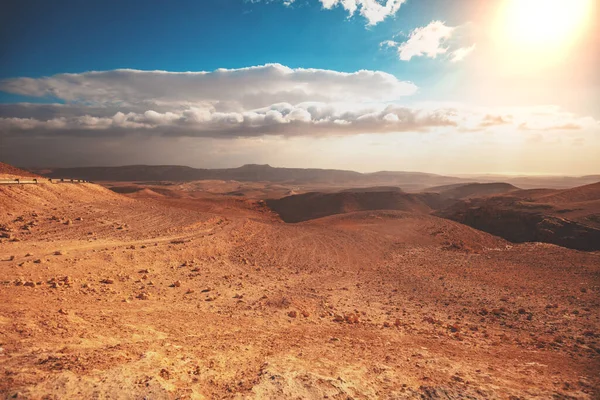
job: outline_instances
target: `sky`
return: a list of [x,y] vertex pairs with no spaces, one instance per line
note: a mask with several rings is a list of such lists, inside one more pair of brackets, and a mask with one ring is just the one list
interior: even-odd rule
[[596,0],[240,0],[154,1],[8,0],[0,6],[0,160],[23,167],[61,167],[148,164],[165,164],[209,168],[236,167],[250,162],[281,167],[332,168],[361,171],[400,170],[450,174],[520,174],[583,175],[600,173],[600,6]]

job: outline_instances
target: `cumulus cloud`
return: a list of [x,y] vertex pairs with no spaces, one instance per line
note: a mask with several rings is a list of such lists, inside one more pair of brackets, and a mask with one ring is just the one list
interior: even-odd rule
[[227,138],[254,137],[267,135],[296,136],[349,135],[353,134],[399,132],[423,132],[435,129],[451,128],[461,132],[511,127],[515,130],[543,130],[576,129],[599,125],[592,117],[582,118],[552,107],[500,111],[496,110],[460,108],[442,105],[410,107],[402,104],[400,98],[417,90],[413,83],[401,81],[389,74],[376,71],[360,71],[352,73],[312,69],[292,69],[277,64],[242,69],[205,72],[176,73],[157,71],[118,70],[56,75],[44,78],[16,78],[0,81],[0,90],[31,96],[51,96],[63,100],[65,104],[38,104],[32,103],[0,104],[0,136],[107,136],[139,134],[162,136]]
[[[443,21],[431,21],[427,26],[415,28],[409,35],[408,39],[403,42],[398,42],[391,40],[387,40],[380,43],[380,47],[393,48],[397,50],[399,58],[404,61],[409,61],[414,57],[422,57],[437,58],[438,55],[445,54],[450,50],[450,46],[445,47],[446,44],[453,35],[457,27],[453,27],[447,26]],[[454,49],[450,53],[450,61],[457,62],[462,60],[475,50],[475,44],[468,47],[462,47]]]
[[341,6],[348,12],[349,16],[353,16],[358,11],[367,21],[367,25],[375,25],[380,22],[381,22],[387,17],[395,14],[406,0],[388,0],[384,1],[372,0],[320,0],[324,9],[331,9],[337,6]]
[[259,107],[283,101],[333,101],[350,99],[356,101],[391,101],[416,92],[417,88],[413,83],[399,80],[386,72],[362,70],[352,73],[320,69],[294,69],[278,64],[236,69],[219,69],[209,72],[185,72],[145,71],[126,69],[88,72],[76,74],[62,74],[41,78],[14,78],[0,81],[0,91],[29,96],[56,98],[71,102],[111,103],[174,102],[182,103],[215,102],[233,102],[245,107]]
[[445,54],[448,49],[442,46],[443,42],[451,36],[455,28],[447,26],[441,21],[432,21],[427,26],[414,29],[406,42],[399,44],[398,49],[398,53],[401,60],[408,61],[413,57],[418,56],[426,56],[431,58],[435,58],[440,54]]
[[113,133],[119,133],[147,131],[179,136],[220,137],[236,137],[270,135],[304,136],[330,134],[345,134],[414,131],[422,131],[433,127],[448,126],[456,126],[455,115],[452,110],[443,109],[428,111],[413,109],[395,105],[373,105],[358,107],[354,105],[311,102],[294,105],[287,103],[278,103],[270,106],[241,112],[221,112],[213,108],[201,108],[191,107],[184,110],[161,112],[150,110],[141,113],[127,112],[118,112],[111,116],[100,117],[88,115],[55,118],[44,120],[33,118],[0,118],[0,131],[13,133],[34,132],[38,135],[43,135],[59,133],[66,134],[79,134],[83,131],[109,130]]

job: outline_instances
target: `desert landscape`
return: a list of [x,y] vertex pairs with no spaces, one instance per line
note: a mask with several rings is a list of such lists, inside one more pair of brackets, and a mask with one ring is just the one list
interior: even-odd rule
[[[454,186],[409,193],[398,187],[370,187],[304,193],[298,182],[180,181],[167,182],[53,183],[41,175],[38,184],[0,185],[1,232],[0,255],[0,393],[7,398],[192,398],[296,398],[369,399],[373,398],[474,399],[591,399],[600,397],[600,253],[535,241],[516,243],[463,224],[456,210],[471,210],[465,204],[500,202],[505,209],[517,198],[528,204],[553,204],[543,212],[583,226],[597,236],[599,184],[569,189],[523,190],[507,184]],[[2,179],[30,176],[34,174],[2,164]],[[436,215],[453,212],[450,220]],[[564,203],[571,211],[560,214]]]
[[600,0],[193,0],[159,1],[5,0],[0,7],[0,353],[0,399],[55,400],[254,400],[600,400],[600,21]]

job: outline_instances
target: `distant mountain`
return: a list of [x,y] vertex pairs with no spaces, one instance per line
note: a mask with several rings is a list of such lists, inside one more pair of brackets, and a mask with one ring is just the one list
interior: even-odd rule
[[521,189],[508,183],[498,182],[493,183],[476,183],[456,184],[433,187],[425,189],[424,192],[429,192],[438,193],[447,198],[458,199],[462,199],[508,193],[520,190]]
[[263,181],[298,184],[323,184],[357,186],[379,186],[383,185],[396,186],[404,185],[414,189],[428,186],[464,182],[464,179],[440,175],[416,172],[391,172],[387,171],[365,174],[353,171],[329,169],[276,168],[269,165],[248,164],[238,168],[218,169],[200,169],[183,166],[156,166],[138,165],[114,167],[91,167],[46,169],[38,171],[47,176],[55,178],[69,178],[84,179],[92,181],[184,181],[209,180]]
[[496,182],[501,181],[509,183],[518,187],[531,189],[536,188],[555,188],[559,189],[564,188],[570,188],[589,184],[600,181],[600,175],[570,176],[518,176],[496,175],[461,175],[458,177],[467,179],[473,182]]
[[371,173],[362,173],[346,170],[306,168],[279,168],[268,165],[248,164],[237,168],[215,169],[201,169],[184,166],[162,165],[136,165],[112,167],[86,167],[33,169],[36,173],[54,178],[65,178],[84,179],[92,181],[143,181],[147,182],[164,181],[180,182],[202,180],[262,181],[303,185],[313,184],[346,187],[395,186],[405,191],[420,191],[425,188],[445,185],[475,183],[495,183],[502,181],[523,188],[568,188],[600,181],[600,175],[592,175],[580,177],[542,176],[515,177],[496,175],[486,175],[465,177],[447,176],[429,173],[398,171],[382,171]]

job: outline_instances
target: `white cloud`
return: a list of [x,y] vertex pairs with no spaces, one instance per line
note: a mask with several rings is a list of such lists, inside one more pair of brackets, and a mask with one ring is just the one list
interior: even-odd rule
[[378,23],[383,21],[386,17],[394,15],[399,10],[401,6],[406,0],[387,0],[383,1],[373,0],[320,0],[324,9],[331,9],[339,5],[343,7],[348,12],[349,16],[353,16],[358,11],[367,21],[367,25],[375,25]]
[[444,41],[450,38],[456,27],[447,27],[443,21],[432,21],[427,26],[414,29],[411,33],[407,41],[398,45],[398,53],[401,60],[408,61],[413,57],[418,56],[424,56],[432,58],[436,58],[440,54],[446,53],[448,49],[443,46]]
[[468,47],[462,47],[452,51],[451,56],[451,62],[457,62],[461,61],[471,53],[473,52],[475,48],[475,44],[472,45]]
[[445,54],[450,50],[450,62],[456,62],[461,61],[471,53],[475,48],[475,44],[467,47],[462,47],[451,50],[450,47],[457,47],[448,41],[454,34],[458,27],[447,26],[444,22],[438,20],[436,21],[431,21],[427,26],[415,28],[409,35],[408,39],[403,42],[399,42],[392,40],[386,40],[380,43],[380,48],[396,48],[399,58],[404,61],[409,61],[414,57],[422,57],[437,58],[438,55]]
[[415,91],[417,87],[380,71],[360,71],[352,73],[312,69],[292,69],[277,64],[242,69],[205,72],[174,73],[161,71],[119,70],[57,75],[45,78],[17,78],[0,81],[0,90],[32,96],[45,96],[51,94],[67,102],[63,104],[0,104],[0,136],[103,135],[107,136],[136,134],[223,138],[254,137],[267,135],[296,136],[350,135],[395,132],[421,132],[437,129],[450,128],[460,132],[479,131],[487,129],[538,130],[573,130],[599,126],[597,121],[590,117],[582,118],[554,107],[495,109],[440,104],[409,107],[401,104],[398,99]]
[[83,131],[103,130],[122,134],[131,131],[148,131],[183,136],[227,137],[259,136],[264,135],[308,136],[332,134],[348,134],[386,132],[421,131],[440,126],[456,126],[455,115],[452,110],[443,109],[428,111],[407,108],[397,105],[372,104],[359,106],[354,104],[307,102],[294,105],[287,103],[278,103],[267,107],[237,112],[222,112],[212,108],[201,108],[191,107],[181,111],[157,112],[151,109],[142,113],[127,112],[118,112],[111,116],[102,117],[87,115],[54,118],[46,120],[31,118],[0,118],[0,132],[11,133],[31,132],[37,134],[73,133],[79,134]]
[[112,103],[166,103],[231,102],[244,107],[259,107],[283,101],[330,101],[343,100],[366,101],[390,101],[415,93],[417,88],[413,83],[399,80],[386,72],[362,70],[352,73],[348,73],[319,69],[294,69],[278,64],[236,69],[220,69],[209,72],[186,72],[144,71],[127,69],[89,72],[77,74],[62,74],[41,78],[15,78],[0,81],[0,91],[36,97],[48,96],[71,102],[77,101],[107,104]]

